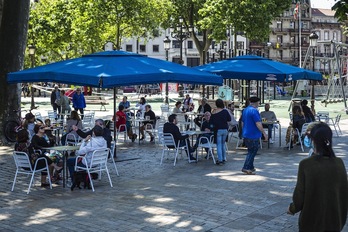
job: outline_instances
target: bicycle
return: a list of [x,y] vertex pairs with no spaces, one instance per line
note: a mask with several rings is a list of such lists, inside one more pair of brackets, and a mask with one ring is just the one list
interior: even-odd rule
[[[16,117],[10,118],[6,121],[3,128],[5,137],[9,142],[15,142],[17,133],[19,130],[23,129],[22,125],[25,118],[20,116],[20,113],[23,112],[27,112],[31,113],[31,111],[38,108],[39,107],[35,107],[35,108],[27,110],[23,110],[19,109],[17,110],[13,110],[14,114],[15,112]],[[36,119],[36,121],[43,123],[40,119]]]

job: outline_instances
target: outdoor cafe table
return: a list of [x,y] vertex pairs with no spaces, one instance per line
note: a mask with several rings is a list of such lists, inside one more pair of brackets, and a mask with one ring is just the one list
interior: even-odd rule
[[63,156],[63,188],[65,188],[66,181],[67,177],[66,166],[66,162],[68,154],[67,152],[70,151],[74,151],[79,150],[80,146],[57,146],[53,147],[44,148],[46,149],[53,150],[57,151],[62,152]]
[[141,123],[143,122],[154,121],[149,119],[143,118],[134,118],[136,119],[131,119],[133,125],[139,124],[138,125],[138,141],[140,145],[140,131]]

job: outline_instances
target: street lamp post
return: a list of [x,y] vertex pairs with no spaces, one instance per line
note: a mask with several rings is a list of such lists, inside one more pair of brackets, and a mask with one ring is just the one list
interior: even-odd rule
[[[314,72],[315,68],[315,49],[317,45],[317,41],[319,37],[315,32],[312,32],[309,36],[310,42],[310,46],[312,49],[312,69]],[[311,109],[314,114],[315,112],[315,108],[314,106],[315,102],[315,98],[314,87],[315,81],[312,80],[311,83],[311,91],[310,95],[311,101]]]
[[[33,45],[29,45],[28,47],[29,51],[29,55],[31,59],[31,67],[32,69],[35,65],[35,57],[36,47]],[[31,109],[34,109],[35,107],[34,98],[33,83],[31,86]]]
[[[191,35],[192,27],[190,26],[186,27],[186,26],[182,17],[179,18],[179,24],[175,27],[177,28],[171,28],[171,37],[174,38],[179,41],[180,51],[180,58],[178,63],[180,64],[184,64],[183,57],[183,41],[190,37]],[[183,89],[180,89],[179,92],[179,96],[182,97],[183,97]],[[188,31],[187,29],[188,27]]]
[[[170,41],[169,36],[166,36],[163,41],[164,47],[164,49],[166,53],[166,60],[167,62],[169,58],[168,55],[169,57],[169,52],[171,40]],[[168,94],[169,96],[168,82],[166,82],[165,91],[165,104],[169,105],[169,101]]]
[[179,41],[180,47],[180,58],[179,62],[180,64],[184,64],[183,57],[183,41],[184,41],[189,38],[190,38],[192,30],[192,27],[190,26],[186,27],[186,26],[182,17],[179,18],[179,24],[175,27],[177,28],[172,28],[171,37],[174,38]]

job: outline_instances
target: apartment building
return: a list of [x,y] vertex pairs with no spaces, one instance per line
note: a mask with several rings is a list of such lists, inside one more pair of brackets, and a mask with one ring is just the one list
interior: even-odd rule
[[[150,57],[166,60],[166,52],[164,48],[163,40],[168,36],[171,41],[170,44],[170,48],[168,51],[168,60],[172,62],[179,63],[180,61],[180,41],[172,37],[171,29],[163,29],[153,38],[128,38],[123,41],[121,46],[122,50],[146,55]],[[231,54],[234,47],[234,34],[227,31],[228,36],[225,40],[218,43],[214,41],[211,46],[207,52],[209,55],[209,59],[206,59],[210,62],[216,61],[221,59],[221,55],[223,56],[222,58],[228,58]],[[182,55],[183,65],[191,67],[200,65],[200,57],[196,47],[192,39],[188,38],[183,41],[182,46]],[[239,34],[236,36],[237,54],[245,53],[245,52],[248,47],[248,41],[243,35]],[[198,38],[201,38],[198,31]]]
[[[334,16],[334,11],[327,9],[323,9],[311,8],[310,0],[301,0],[298,9],[297,18],[294,14],[297,4],[297,0],[294,0],[290,9],[285,11],[271,23],[270,27],[271,31],[268,43],[250,43],[250,50],[262,50],[269,58],[293,65],[298,66],[301,59],[301,65],[305,59],[306,53],[310,50],[309,35],[314,31],[319,37],[318,41],[330,41],[332,40],[340,42],[345,41],[340,25],[341,25]],[[323,43],[319,43],[315,51],[316,56],[333,56],[333,50],[332,46]],[[323,70],[323,64],[320,64],[318,60],[315,65],[316,70]]]
[[[269,40],[262,43],[250,41],[238,32],[236,43],[237,50],[233,53],[240,55],[248,53],[265,56],[275,60],[297,66],[305,59],[306,53],[310,50],[309,35],[314,31],[319,37],[319,41],[328,41],[332,40],[341,42],[346,40],[341,29],[340,24],[334,16],[334,12],[327,9],[323,9],[311,8],[310,0],[301,0],[299,5],[297,5],[298,0],[293,0],[291,7],[285,11],[278,17],[274,19],[270,25],[270,31]],[[147,55],[151,57],[162,59],[166,59],[166,53],[163,42],[164,39],[167,35],[171,41],[171,45],[168,54],[168,60],[172,62],[180,62],[180,42],[171,36],[170,29],[160,30],[157,36],[151,39],[139,38],[129,38],[122,43],[122,50]],[[234,35],[232,31],[227,31],[228,36],[225,41],[218,43],[213,42],[208,52],[210,57],[209,62],[215,61],[230,56],[234,47]],[[200,56],[192,39],[188,38],[182,42],[182,56],[183,64],[187,66],[196,66],[200,64]],[[332,47],[319,43],[315,53],[319,56],[332,56],[333,52]],[[324,69],[323,64],[315,63],[316,70],[320,70]],[[297,7],[297,16],[293,15]]]

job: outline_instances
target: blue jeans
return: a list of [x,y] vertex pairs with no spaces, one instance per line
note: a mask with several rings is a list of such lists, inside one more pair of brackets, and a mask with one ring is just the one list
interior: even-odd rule
[[[72,182],[74,181],[73,178],[73,174],[75,170],[75,168],[76,156],[75,158],[71,158],[67,159],[67,165],[69,172],[70,177]],[[76,165],[83,167],[87,167],[81,162],[80,162]]]
[[226,139],[228,134],[228,130],[226,129],[219,129],[217,132],[217,136],[216,140],[217,144],[217,149],[218,159],[221,163],[224,160],[226,160],[226,151],[225,147]]
[[[273,124],[262,124],[263,126],[263,128],[268,128],[268,138],[271,139],[272,137]],[[265,138],[263,136],[262,134],[262,138]]]
[[243,168],[243,169],[250,170],[254,169],[254,159],[257,153],[259,146],[259,139],[250,139],[244,138],[244,142],[247,147],[248,151]]

